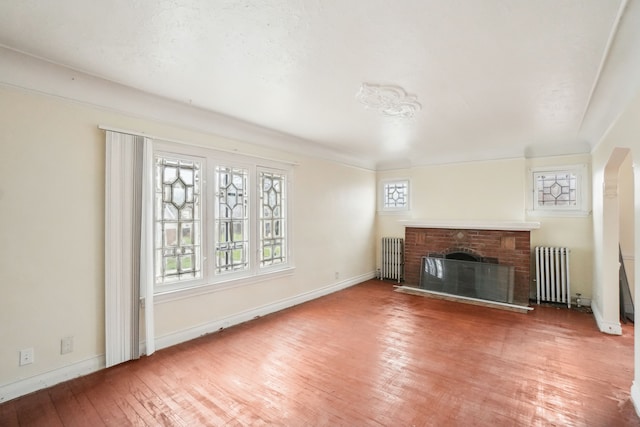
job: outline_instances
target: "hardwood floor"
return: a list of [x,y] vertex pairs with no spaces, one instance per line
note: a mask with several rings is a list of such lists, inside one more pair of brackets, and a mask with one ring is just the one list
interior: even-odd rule
[[222,426],[268,425],[307,426],[640,426],[628,394],[633,376],[633,326],[623,325],[624,336],[609,336],[598,332],[592,315],[563,308],[538,307],[528,315],[393,292],[392,284],[372,280],[326,297],[176,346],[147,357],[64,383],[0,405],[0,426],[125,426],[129,425]]

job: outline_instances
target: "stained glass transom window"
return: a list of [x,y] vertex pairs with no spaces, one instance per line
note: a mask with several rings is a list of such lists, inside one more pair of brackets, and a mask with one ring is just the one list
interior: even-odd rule
[[158,156],[155,159],[154,233],[154,261],[155,283],[160,284],[201,278],[201,203],[200,199],[201,183],[201,164],[196,161]]
[[408,181],[397,181],[393,182],[385,183],[383,187],[383,208],[391,209],[396,208],[406,208],[408,205],[408,187],[409,189]]
[[263,267],[284,263],[286,259],[285,189],[286,183],[286,175],[281,173],[261,171],[259,173],[260,195],[259,215],[260,243],[260,266]]
[[553,173],[535,173],[535,179],[537,202],[538,206],[562,206],[573,207],[577,206],[577,175],[567,172]]
[[248,269],[249,265],[248,255],[249,247],[249,219],[247,185],[248,181],[248,171],[244,169],[218,166],[216,170],[216,208],[217,212],[216,219],[216,272],[221,273]]

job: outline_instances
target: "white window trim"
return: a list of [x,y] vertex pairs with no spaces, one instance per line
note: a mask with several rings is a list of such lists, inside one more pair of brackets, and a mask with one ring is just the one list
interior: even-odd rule
[[[412,199],[412,191],[411,180],[408,178],[394,178],[392,179],[388,179],[380,180],[378,184],[378,190],[377,194],[378,204],[377,202],[378,213],[384,215],[404,215],[409,213],[411,209]],[[385,190],[385,186],[394,183],[407,183],[407,205],[403,207],[384,207]]]
[[[158,140],[154,142],[154,159],[156,154],[174,155],[178,157],[192,157],[201,158],[203,166],[202,177],[202,220],[202,278],[164,285],[155,285],[154,292],[157,303],[249,285],[266,280],[292,274],[295,269],[293,253],[293,192],[293,168],[294,164],[238,154],[177,142]],[[250,179],[249,190],[250,204],[250,252],[249,259],[250,265],[249,270],[219,274],[215,274],[215,269],[211,264],[215,259],[214,229],[215,199],[211,192],[211,187],[215,181],[215,165],[248,168]],[[261,268],[258,257],[259,245],[257,211],[257,199],[258,171],[265,169],[280,171],[286,174],[286,216],[287,262],[283,264]]]
[[263,282],[293,275],[295,271],[295,266],[291,266],[275,271],[269,271],[255,276],[223,280],[213,283],[207,283],[197,286],[193,286],[172,290],[167,290],[160,292],[154,294],[154,302],[159,304],[193,297],[250,285],[257,284]]
[[[591,180],[589,174],[589,168],[587,164],[576,164],[572,165],[549,166],[530,168],[528,175],[527,213],[529,216],[552,217],[581,217],[590,215],[591,211]],[[536,175],[543,173],[556,174],[566,172],[576,175],[577,183],[577,204],[575,207],[571,206],[540,206],[537,204],[536,181]]]

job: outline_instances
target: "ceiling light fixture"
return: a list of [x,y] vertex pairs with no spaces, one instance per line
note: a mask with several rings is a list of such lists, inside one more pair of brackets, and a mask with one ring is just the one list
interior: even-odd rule
[[417,102],[417,97],[413,95],[409,95],[404,89],[398,86],[369,84],[364,82],[356,94],[356,98],[367,108],[379,110],[384,115],[392,117],[405,118],[412,118],[416,112],[422,108],[421,104]]

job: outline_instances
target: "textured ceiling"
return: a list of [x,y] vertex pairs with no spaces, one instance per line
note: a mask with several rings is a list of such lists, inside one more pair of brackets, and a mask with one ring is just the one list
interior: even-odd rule
[[[587,152],[591,151],[640,85],[640,11],[636,0],[439,1],[407,0],[294,1],[290,0],[253,1],[223,0],[107,1],[69,0],[51,3],[37,0],[5,0],[0,3],[0,46],[193,107],[255,124],[285,134],[289,140],[323,147],[325,153],[337,153],[357,164],[382,169],[397,166]],[[356,97],[363,84],[390,90],[414,101],[415,111],[411,117],[383,114],[379,108]]]

